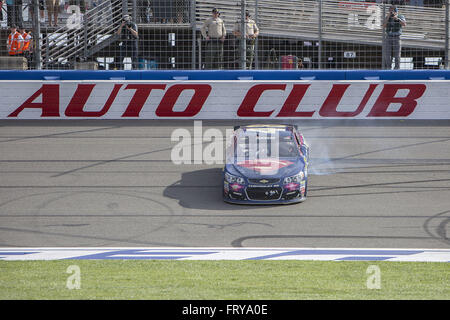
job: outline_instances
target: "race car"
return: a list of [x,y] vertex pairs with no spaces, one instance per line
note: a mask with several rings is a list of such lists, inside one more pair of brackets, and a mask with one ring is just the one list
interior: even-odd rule
[[251,204],[281,204],[302,202],[307,198],[308,176],[307,171],[309,159],[310,149],[303,136],[295,125],[274,125],[263,124],[257,125],[236,126],[227,146],[227,158],[223,173],[223,200],[230,203]]

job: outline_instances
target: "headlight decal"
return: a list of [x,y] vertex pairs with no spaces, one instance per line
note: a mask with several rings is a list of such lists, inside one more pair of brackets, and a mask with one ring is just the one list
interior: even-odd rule
[[295,183],[299,184],[305,177],[305,175],[303,171],[300,172],[300,173],[294,176],[286,177],[284,178],[283,183],[286,184]]
[[232,175],[226,172],[225,175],[225,181],[226,181],[231,184],[236,183],[240,185],[244,185],[245,183],[245,182],[244,178],[237,176]]

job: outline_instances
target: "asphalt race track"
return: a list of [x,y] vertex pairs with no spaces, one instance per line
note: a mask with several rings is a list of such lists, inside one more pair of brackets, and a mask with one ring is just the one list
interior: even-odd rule
[[[0,247],[122,247],[192,246],[241,247],[441,248],[450,248],[450,121],[402,121],[398,120],[358,121],[308,121],[298,122],[311,148],[312,165],[310,169],[308,200],[302,204],[279,206],[243,206],[223,203],[221,197],[221,165],[174,165],[170,157],[172,148],[177,142],[171,142],[172,131],[177,128],[192,129],[193,121],[134,120],[112,121],[106,120],[30,121],[0,121]],[[237,123],[230,121],[203,121],[203,129],[218,128],[223,132]]]

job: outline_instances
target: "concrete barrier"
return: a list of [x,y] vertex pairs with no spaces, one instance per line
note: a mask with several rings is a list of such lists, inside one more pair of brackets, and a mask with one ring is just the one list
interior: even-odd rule
[[0,119],[75,119],[157,119],[161,118],[174,119],[334,119],[450,119],[450,108],[448,104],[450,97],[450,80],[336,80],[332,81],[300,80],[295,81],[213,80],[186,81],[182,80],[161,81],[123,80],[62,80],[49,78],[45,80],[0,80]]
[[28,66],[26,58],[22,56],[17,56],[19,57],[13,56],[3,56],[1,57],[0,58],[0,69],[5,70],[27,70]]
[[75,62],[75,70],[98,70],[98,63],[96,62]]

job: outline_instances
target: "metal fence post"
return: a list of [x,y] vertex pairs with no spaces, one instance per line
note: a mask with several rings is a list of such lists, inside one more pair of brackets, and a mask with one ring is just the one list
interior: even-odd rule
[[137,24],[137,0],[133,0],[132,3],[132,18],[133,22]]
[[198,59],[198,69],[201,70],[202,68],[202,40],[201,35],[197,40],[197,44],[199,48]]
[[85,59],[87,58],[88,42],[88,34],[89,22],[89,18],[85,14],[83,21],[83,25],[84,31],[83,35],[84,39],[84,45],[83,58]]
[[[258,70],[259,68],[259,64],[258,45],[258,38],[260,37],[256,37],[255,41],[254,56],[255,69]],[[258,13],[258,0],[255,0],[255,22],[257,26],[259,26]]]
[[245,70],[246,68],[246,23],[245,19],[246,19],[245,13],[246,9],[246,0],[241,0],[241,28],[240,26],[241,32],[241,44],[240,57],[241,57],[240,61],[241,69]]
[[128,14],[128,1],[122,1],[122,15],[124,15]]
[[318,69],[322,69],[322,0],[319,0],[318,16],[319,30],[318,41],[319,45],[318,50]]
[[449,70],[450,68],[450,28],[450,0],[446,0],[445,7],[445,69]]
[[382,64],[381,69],[385,69],[386,63],[386,52],[385,54],[386,46],[386,34],[385,30],[384,25],[386,21],[386,7],[384,1],[382,4],[382,13],[383,17],[382,24],[382,40],[381,38],[382,44],[381,48],[382,58]]
[[[194,0],[190,0],[190,22],[192,33],[192,43],[191,45],[192,49],[191,56],[191,67],[192,69],[196,69],[196,50],[197,46],[196,41],[196,1]],[[201,50],[201,47],[198,49]]]
[[33,15],[32,19],[33,29],[33,36],[34,44],[33,42],[34,48],[33,46],[34,56],[34,68],[38,70],[42,69],[41,68],[41,49],[40,36],[41,30],[40,32],[39,13],[39,9],[38,0],[33,0],[31,4],[33,7]]

